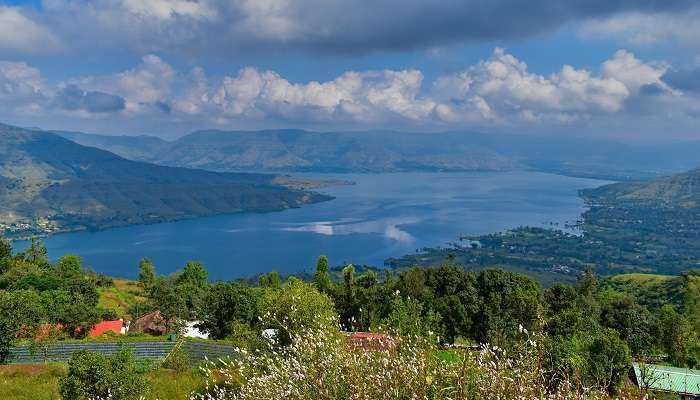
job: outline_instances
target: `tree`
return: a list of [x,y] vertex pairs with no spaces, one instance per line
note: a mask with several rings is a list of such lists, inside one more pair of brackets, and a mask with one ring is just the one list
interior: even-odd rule
[[11,292],[0,291],[0,364],[5,362],[11,346],[21,331],[25,331],[25,334],[30,335],[39,324],[43,312],[40,303],[37,293],[33,290],[19,290]]
[[341,319],[346,328],[346,329],[353,330],[357,315],[357,303],[355,287],[355,270],[353,265],[348,265],[342,270],[343,276],[343,280],[342,301],[339,306]]
[[476,284],[480,299],[481,308],[475,317],[474,326],[474,336],[480,343],[490,343],[505,346],[518,335],[519,324],[532,331],[536,326],[542,313],[543,303],[540,287],[536,281],[524,275],[498,269],[483,270],[478,276]]
[[666,305],[661,308],[660,317],[661,344],[673,364],[679,366],[684,366],[688,363],[690,346],[697,341],[697,335],[694,331],[692,323],[688,320],[686,316],[677,312],[671,305]]
[[259,281],[258,283],[260,287],[277,289],[281,288],[282,282],[279,273],[275,271],[273,271],[268,274],[264,274],[259,277]]
[[627,343],[633,355],[639,356],[648,354],[651,349],[655,339],[658,335],[656,329],[658,322],[645,307],[638,304],[628,295],[616,293],[606,293],[601,302],[601,309],[600,322],[602,326],[614,329],[619,333],[621,339]]
[[437,338],[441,329],[440,324],[440,315],[435,313],[431,310],[424,312],[423,304],[414,299],[404,299],[398,295],[391,301],[391,310],[388,316],[382,322],[381,327],[393,334],[397,334],[402,337],[417,336]]
[[329,261],[327,257],[322,255],[318,258],[316,267],[316,271],[314,275],[314,282],[318,291],[322,293],[330,294],[332,289],[332,285],[331,278],[329,272]]
[[40,292],[41,303],[47,315],[47,319],[52,323],[60,324],[65,332],[72,336],[84,336],[101,318],[100,313],[96,307],[96,301],[83,295],[76,288],[76,291],[60,290],[51,290]]
[[37,238],[32,238],[30,246],[18,255],[23,259],[32,263],[39,266],[46,267],[49,265],[48,258],[48,252],[46,248],[41,241]]
[[588,349],[588,359],[586,362],[588,379],[594,384],[607,389],[612,393],[616,393],[620,386],[629,369],[631,361],[629,349],[623,340],[620,339],[618,333],[611,329],[605,329],[594,337]]
[[176,280],[176,284],[181,285],[189,285],[193,287],[200,288],[205,288],[208,282],[208,274],[202,263],[191,261],[187,262],[182,272],[177,276]]
[[98,398],[104,399],[123,400],[139,399],[148,389],[148,384],[142,373],[135,362],[131,353],[125,346],[118,353],[110,358],[99,353],[83,350],[75,351],[68,363],[68,375],[59,379],[60,393],[64,399],[83,400]]
[[12,256],[12,247],[11,242],[7,239],[3,237],[0,236],[0,259],[2,259],[7,258]]
[[471,331],[474,317],[480,309],[480,301],[476,287],[476,276],[470,272],[466,272],[463,268],[451,265],[446,265],[435,269],[426,270],[425,283],[431,296],[424,296],[424,302],[428,308],[440,314],[444,328],[443,335],[443,340],[448,343],[453,343],[457,336],[468,336]]
[[65,255],[59,259],[56,265],[56,270],[60,277],[69,278],[80,276],[82,274],[81,259],[79,256],[73,255]]
[[139,284],[142,288],[146,290],[152,286],[156,282],[156,277],[155,268],[152,262],[149,258],[142,258],[139,263],[139,273],[138,278]]
[[289,344],[292,336],[301,334],[313,329],[320,329],[330,334],[340,333],[337,327],[337,316],[333,302],[328,296],[317,291],[314,286],[307,284],[296,278],[290,278],[285,286],[279,289],[266,288],[258,302],[258,310],[260,317],[260,329],[279,329],[278,338],[281,344]]
[[252,324],[257,314],[257,307],[256,303],[257,299],[252,289],[245,285],[237,283],[218,283],[213,285],[207,293],[202,304],[198,317],[201,321],[200,328],[210,333],[211,336],[217,339],[222,339],[232,334],[236,323]]
[[186,300],[179,292],[175,284],[170,280],[160,276],[151,287],[148,292],[148,296],[153,309],[158,309],[166,320],[170,321],[175,318],[185,319],[189,318],[190,314]]
[[12,246],[9,240],[5,238],[0,236],[0,274],[4,273],[9,267],[9,260],[12,255]]

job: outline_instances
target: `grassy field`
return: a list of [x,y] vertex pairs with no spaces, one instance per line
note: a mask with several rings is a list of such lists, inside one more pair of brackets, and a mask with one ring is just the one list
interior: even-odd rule
[[[58,364],[54,365],[6,365],[0,366],[0,399],[15,400],[56,400],[60,399],[58,379],[66,373],[66,366]],[[202,376],[194,372],[178,372],[166,370],[156,370],[146,374],[150,387],[146,400],[164,399],[183,400],[188,399],[190,393],[203,386],[204,380]]]
[[639,273],[631,273],[627,274],[622,274],[613,276],[608,279],[619,282],[636,283],[642,284],[647,283],[660,283],[669,281],[677,277],[676,276],[670,275],[647,274]]
[[114,278],[114,286],[109,288],[99,288],[100,295],[99,306],[101,307],[115,310],[121,318],[131,319],[139,316],[129,315],[129,308],[135,304],[144,300],[143,291],[138,285],[136,281]]

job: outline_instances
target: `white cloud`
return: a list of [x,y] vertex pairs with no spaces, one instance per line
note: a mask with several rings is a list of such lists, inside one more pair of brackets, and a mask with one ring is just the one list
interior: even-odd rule
[[[90,119],[121,118],[130,123],[147,122],[158,126],[156,122],[182,123],[201,128],[212,124],[258,126],[282,125],[366,128],[377,127],[397,128],[401,126],[447,128],[474,124],[483,125],[517,124],[523,126],[575,125],[584,121],[597,123],[641,116],[647,119],[699,118],[700,100],[692,94],[672,89],[661,78],[671,67],[665,63],[646,62],[623,50],[618,51],[597,70],[578,69],[569,65],[563,65],[559,71],[546,76],[530,71],[526,63],[501,49],[496,49],[491,57],[455,73],[439,77],[431,84],[426,84],[420,70],[348,71],[328,81],[292,82],[276,72],[247,67],[230,76],[209,77],[202,68],[195,68],[188,74],[181,74],[157,55],[146,55],[135,68],[109,75],[78,77],[51,85],[44,80],[38,70],[22,63],[0,62],[0,101],[18,110],[42,111],[48,115]],[[71,104],[71,84],[80,89],[80,93],[100,93],[99,112],[87,112]],[[62,92],[65,105],[62,110],[51,107]],[[101,112],[118,108],[118,113]]]
[[460,73],[437,79],[433,87],[433,97],[450,108],[446,113],[448,119],[461,113],[471,120],[480,117],[493,120],[522,119],[530,122],[544,117],[565,120],[588,114],[617,112],[622,109],[624,101],[630,93],[623,83],[614,79],[593,76],[590,71],[575,69],[567,64],[557,73],[548,78],[528,71],[527,64],[497,48],[492,57],[473,66]]
[[90,76],[73,79],[67,83],[76,84],[84,89],[101,91],[118,95],[126,99],[126,111],[134,113],[149,111],[157,102],[167,102],[171,97],[172,86],[176,77],[176,72],[171,66],[156,55],[147,55],[142,58],[142,62],[136,68],[112,75],[100,76]]
[[29,54],[42,53],[54,51],[60,48],[60,43],[46,28],[26,17],[19,8],[0,6],[0,52],[7,53],[16,53]]
[[636,93],[645,85],[656,85],[663,90],[670,91],[670,88],[661,80],[661,76],[668,70],[668,65],[664,64],[655,64],[645,63],[637,58],[630,52],[623,50],[618,50],[612,59],[608,60],[603,63],[603,75],[608,78],[616,80],[623,83],[631,92]]

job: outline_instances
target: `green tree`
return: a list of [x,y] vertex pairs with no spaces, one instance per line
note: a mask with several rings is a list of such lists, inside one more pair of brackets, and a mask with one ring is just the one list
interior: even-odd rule
[[268,274],[264,274],[260,275],[258,282],[259,286],[264,288],[268,288],[279,289],[282,285],[282,281],[278,272],[277,271],[273,271]]
[[[158,309],[165,319],[169,321],[176,318],[183,319],[189,318],[190,314],[190,310],[187,304],[186,298],[182,296],[176,285],[170,280],[164,277],[159,277],[151,287],[148,292],[148,296],[152,309]],[[185,290],[188,288],[183,286]]]
[[404,299],[400,296],[396,295],[391,303],[391,310],[388,316],[383,320],[380,328],[389,331],[389,333],[396,334],[402,337],[416,336],[437,338],[441,329],[440,324],[440,316],[431,310],[424,312],[423,304],[414,299]]
[[481,307],[475,318],[474,325],[474,336],[480,343],[491,343],[504,346],[519,335],[519,324],[531,331],[537,326],[539,318],[542,314],[543,304],[541,289],[538,283],[527,276],[508,271],[497,269],[489,269],[481,272],[478,276],[476,286],[479,294]]
[[311,329],[322,329],[329,334],[339,333],[337,325],[337,316],[333,302],[328,296],[317,291],[313,285],[307,284],[296,278],[290,278],[285,286],[279,289],[269,288],[264,289],[263,293],[258,302],[258,310],[260,317],[260,329],[279,329],[278,338],[281,344],[288,344],[292,335],[299,335]]
[[669,356],[672,363],[677,366],[686,366],[690,357],[689,351],[693,343],[697,341],[697,335],[693,329],[693,325],[685,315],[679,313],[670,305],[664,305],[660,311],[660,320],[661,342],[663,348]]
[[12,255],[12,246],[10,241],[5,238],[0,236],[0,274],[6,272],[9,267],[10,263],[9,262]]
[[208,274],[202,263],[191,261],[187,262],[184,268],[181,273],[177,276],[176,280],[176,284],[181,285],[187,285],[198,288],[202,288],[206,287],[208,280]]
[[317,289],[322,293],[330,294],[332,290],[332,284],[330,275],[329,270],[329,259],[323,255],[318,258],[316,268],[314,275],[314,282]]
[[0,259],[8,258],[12,256],[12,247],[11,242],[7,239],[5,238],[0,236]]
[[148,388],[148,384],[140,368],[135,362],[129,348],[123,347],[118,354],[111,357],[107,357],[99,353],[82,350],[75,352],[68,363],[68,375],[59,379],[60,393],[64,399],[77,400],[83,400],[99,398],[103,399],[126,400],[138,399],[145,394]]
[[471,332],[474,318],[480,308],[480,301],[476,286],[476,276],[470,272],[466,272],[463,268],[451,265],[446,265],[438,268],[425,270],[425,284],[431,296],[423,296],[423,301],[428,308],[438,313],[441,317],[444,328],[442,341],[452,344],[457,336],[468,336]]
[[658,326],[658,322],[645,307],[638,304],[628,295],[617,293],[606,293],[601,301],[601,309],[600,322],[602,326],[611,328],[618,332],[621,339],[627,343],[633,355],[638,356],[647,355],[652,349],[655,339],[659,335],[656,331]]
[[38,294],[32,290],[18,290],[13,292],[0,291],[0,364],[5,362],[11,346],[16,339],[20,331],[24,330],[26,334],[30,335],[39,324],[43,311],[41,307]]
[[235,327],[235,323],[242,323],[250,325],[254,320],[257,314],[257,297],[252,289],[245,285],[237,283],[215,283],[207,293],[197,316],[201,322],[200,327],[209,333],[213,338],[222,339],[232,334]]
[[343,278],[342,301],[340,305],[340,317],[347,330],[354,330],[358,314],[355,283],[355,270],[353,265],[348,265],[342,269]]
[[625,342],[619,338],[618,334],[615,330],[609,329],[605,329],[594,337],[588,349],[588,358],[586,362],[587,375],[590,383],[602,387],[607,388],[610,393],[616,393],[623,383],[623,380],[629,370],[631,363],[630,352]]
[[139,273],[138,278],[139,284],[143,289],[147,290],[155,283],[156,279],[156,274],[154,265],[149,258],[144,257],[140,260],[139,265]]
[[46,248],[41,241],[37,238],[32,238],[31,241],[30,246],[18,255],[25,260],[30,262],[38,266],[48,267],[49,263],[48,258],[48,252]]
[[59,259],[59,260],[56,264],[56,270],[60,277],[69,278],[76,277],[82,275],[81,258],[75,255],[65,255]]

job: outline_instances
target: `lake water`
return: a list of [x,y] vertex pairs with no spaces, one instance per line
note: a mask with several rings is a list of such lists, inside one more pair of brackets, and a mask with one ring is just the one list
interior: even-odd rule
[[[285,274],[312,270],[318,254],[328,255],[332,265],[351,263],[381,266],[386,258],[411,253],[423,247],[448,245],[463,234],[484,234],[524,225],[539,226],[576,221],[584,210],[584,204],[577,195],[578,189],[600,186],[608,182],[531,172],[509,172],[505,173],[420,173],[319,175],[303,174],[307,177],[336,178],[354,181],[356,185],[327,188],[320,191],[336,196],[336,200],[273,213],[228,215],[152,225],[133,226],[102,231],[58,234],[44,240],[50,255],[55,258],[68,253],[82,256],[85,265],[112,276],[132,278],[136,276],[139,258],[146,256],[153,260],[159,273],[169,273],[181,268],[188,259],[204,262],[212,279],[230,280],[272,270]],[[20,249],[27,244],[19,242],[15,246]]]

